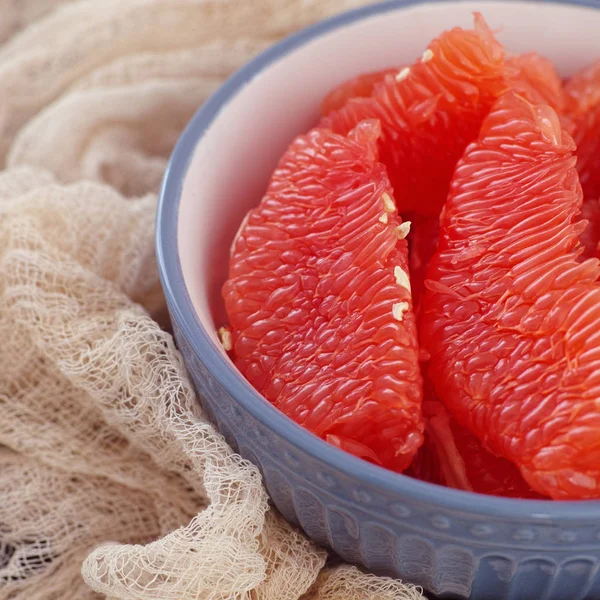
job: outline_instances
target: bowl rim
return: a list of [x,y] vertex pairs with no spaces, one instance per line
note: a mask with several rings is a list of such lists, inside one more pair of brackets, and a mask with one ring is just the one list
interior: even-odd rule
[[[357,8],[335,15],[303,29],[281,40],[254,58],[225,81],[197,111],[185,128],[172,153],[162,183],[157,208],[155,239],[159,274],[171,314],[198,358],[215,377],[231,397],[257,420],[306,454],[351,478],[360,480],[363,484],[376,486],[393,496],[408,496],[414,500],[455,512],[469,512],[498,519],[523,520],[556,525],[559,521],[583,524],[600,518],[600,500],[557,501],[508,498],[484,495],[445,487],[411,478],[364,461],[329,444],[300,426],[269,403],[252,387],[226,358],[200,320],[193,305],[185,283],[179,255],[178,236],[178,219],[183,183],[197,144],[217,116],[240,90],[263,70],[287,55],[322,35],[369,17],[421,5],[456,2],[461,0],[389,0]],[[600,9],[599,0],[552,0],[552,4]],[[526,0],[526,3],[548,3],[547,0]],[[503,0],[520,4],[522,0]]]

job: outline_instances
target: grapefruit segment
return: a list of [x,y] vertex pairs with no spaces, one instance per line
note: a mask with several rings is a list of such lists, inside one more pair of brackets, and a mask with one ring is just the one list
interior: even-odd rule
[[364,459],[398,471],[406,468],[422,442],[421,389],[416,326],[408,277],[407,243],[385,168],[378,159],[379,122],[366,120],[344,136],[319,127],[295,140],[282,158],[258,207],[250,211],[233,245],[228,279],[222,290],[230,322],[234,362],[250,383],[281,411],[323,439]]
[[482,120],[496,97],[508,87],[503,48],[494,38],[481,15],[476,15],[474,30],[452,29],[433,41],[418,61],[405,71],[402,78],[390,73],[374,87],[371,97],[351,99],[339,110],[323,118],[321,125],[343,135],[365,118],[377,118],[382,123],[382,133],[379,144],[381,160],[387,167],[401,212],[413,211],[431,216],[437,216],[445,200],[454,167],[467,144],[476,137]]
[[469,146],[457,167],[442,217],[439,243],[428,270],[421,323],[421,340],[431,357],[430,372],[437,394],[459,423],[479,436],[491,451],[516,463],[527,482],[539,493],[556,498],[592,498],[600,496],[600,408],[600,284],[596,281],[600,272],[597,260],[579,261],[582,223],[577,221],[583,197],[575,168],[573,139],[561,129],[558,115],[547,105],[534,105],[511,92],[502,96],[485,121],[477,141]]

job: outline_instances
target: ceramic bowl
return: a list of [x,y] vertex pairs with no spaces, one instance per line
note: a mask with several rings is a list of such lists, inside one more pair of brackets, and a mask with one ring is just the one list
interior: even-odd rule
[[535,50],[549,56],[564,75],[600,57],[600,6],[596,0],[548,3],[531,1],[443,2],[394,1],[355,10],[313,26],[277,44],[234,75],[198,111],[183,134],[171,158],[160,199],[157,226],[157,251],[161,274],[177,342],[205,409],[233,447],[261,468],[272,501],[285,517],[302,528],[313,540],[330,548],[344,559],[377,573],[389,574],[418,584],[442,598],[471,598],[475,600],[600,599],[600,502],[561,502],[503,499],[446,489],[390,472],[335,449],[295,424],[264,400],[241,376],[222,349],[215,330],[226,322],[219,291],[226,274],[230,244],[245,212],[259,201],[279,157],[296,134],[307,131],[317,120],[320,100],[333,85],[362,72],[412,62],[441,31],[456,25],[471,27],[473,10],[481,10],[501,41],[514,53]]

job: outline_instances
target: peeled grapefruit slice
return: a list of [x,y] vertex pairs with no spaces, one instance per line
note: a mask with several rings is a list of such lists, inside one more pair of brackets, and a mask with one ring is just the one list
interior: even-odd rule
[[430,371],[437,394],[460,424],[477,434],[491,451],[516,463],[527,482],[537,491],[554,498],[596,498],[600,496],[600,286],[597,280],[600,270],[597,259],[579,262],[581,223],[577,221],[583,198],[575,166],[573,139],[561,129],[557,115],[548,105],[533,105],[512,92],[500,99],[482,126],[478,140],[470,145],[457,167],[442,218],[439,245],[430,264],[423,303],[421,339],[431,356]]
[[342,134],[352,129],[357,123],[366,118],[377,118],[381,121],[380,158],[387,167],[401,212],[415,210],[422,214],[437,216],[445,200],[454,167],[467,144],[476,137],[481,123],[493,102],[508,86],[503,48],[494,38],[481,16],[477,15],[474,30],[452,29],[433,41],[420,59],[413,66],[404,68],[375,86],[371,97],[350,99],[342,109],[322,119],[322,125]]
[[232,331],[233,358],[240,371],[265,398],[294,420],[330,443],[365,459],[399,471],[407,467],[422,441],[423,424],[421,414],[422,389],[418,360],[417,334],[409,283],[406,234],[408,229],[397,213],[391,186],[384,167],[378,160],[377,139],[381,132],[377,121],[362,122],[345,137],[319,128],[297,138],[282,158],[258,207],[249,212],[234,242],[230,262],[229,277],[222,290]]

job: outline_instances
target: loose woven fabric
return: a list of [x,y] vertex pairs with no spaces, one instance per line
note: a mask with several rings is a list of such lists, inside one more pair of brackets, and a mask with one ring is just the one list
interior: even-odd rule
[[0,600],[136,599],[361,600],[415,600],[422,597],[418,588],[365,574],[350,566],[326,566],[327,556],[270,509],[258,470],[233,452],[203,414],[171,336],[160,326],[166,316],[152,247],[156,192],[171,148],[190,115],[227,75],[281,36],[332,13],[361,3],[355,0],[27,0],[0,0],[0,139],[0,308]]

